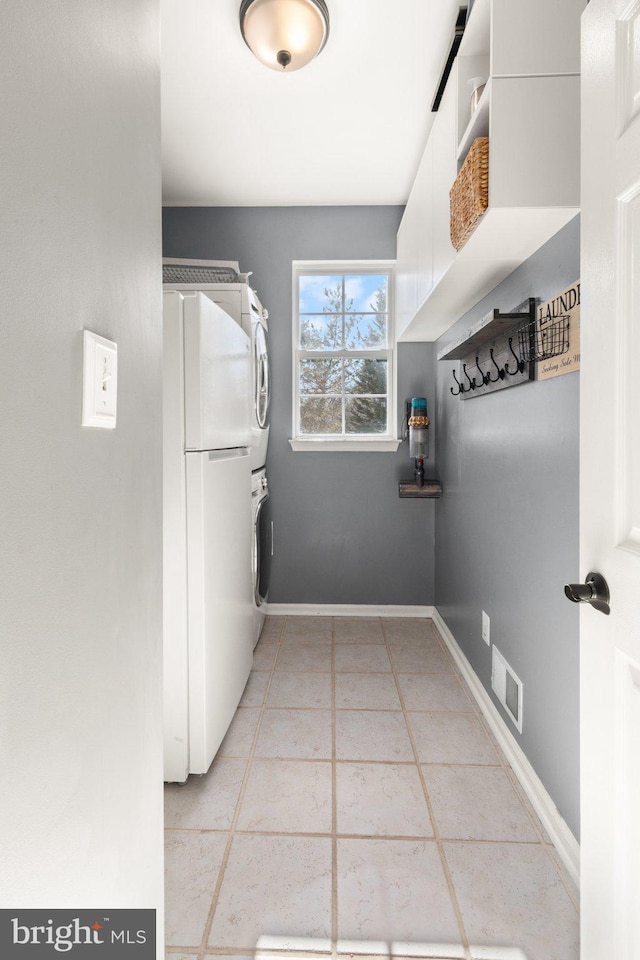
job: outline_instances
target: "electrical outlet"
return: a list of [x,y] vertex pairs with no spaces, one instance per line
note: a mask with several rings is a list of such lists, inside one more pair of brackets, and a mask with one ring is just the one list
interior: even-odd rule
[[482,638],[486,644],[490,646],[490,618],[485,611],[482,611]]

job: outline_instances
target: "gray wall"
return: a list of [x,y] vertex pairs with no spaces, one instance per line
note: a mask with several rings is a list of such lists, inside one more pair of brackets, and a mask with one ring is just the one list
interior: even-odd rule
[[[241,270],[253,270],[252,282],[269,312],[273,390],[272,418],[267,466],[275,525],[275,556],[270,598],[271,602],[430,605],[433,601],[434,501],[399,500],[398,479],[412,475],[406,443],[395,453],[293,453],[288,442],[291,432],[292,374],[292,260],[395,259],[395,237],[403,208],[379,207],[240,208],[165,208],[163,212],[163,244],[165,256],[240,260]],[[399,347],[398,396],[426,395],[430,403],[435,401],[433,345],[411,344]]]
[[[438,362],[437,422],[439,426],[438,463],[445,494],[436,511],[436,605],[485,687],[490,692],[491,652],[481,638],[481,610],[491,617],[491,638],[524,683],[522,737],[507,718],[507,723],[571,829],[579,835],[579,658],[578,611],[563,595],[563,584],[578,577],[579,373],[574,373],[462,401],[451,396],[453,361]],[[529,296],[546,299],[579,278],[579,221],[577,217],[456,324],[436,345],[438,352],[493,308],[513,309]]]
[[[4,304],[0,321],[0,530],[1,741],[0,762],[0,904],[25,908],[156,907],[161,936],[163,899],[161,643],[161,413],[159,0],[5,0],[1,5],[3,55],[0,61],[0,154],[0,283]],[[115,430],[81,428],[82,330],[86,327],[117,342],[119,353],[118,425]]]

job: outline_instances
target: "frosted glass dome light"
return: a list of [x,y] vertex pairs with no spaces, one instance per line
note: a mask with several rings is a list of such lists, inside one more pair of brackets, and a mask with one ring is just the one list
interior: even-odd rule
[[243,38],[256,57],[270,69],[289,72],[297,70],[309,63],[323,48],[327,40],[329,31],[329,14],[324,0],[243,0],[240,10],[240,24]]

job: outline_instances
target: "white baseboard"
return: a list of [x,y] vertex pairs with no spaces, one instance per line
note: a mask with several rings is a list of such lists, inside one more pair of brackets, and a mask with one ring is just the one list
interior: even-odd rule
[[580,849],[579,844],[516,740],[507,727],[505,723],[438,610],[434,608],[432,616],[434,623],[463,675],[491,730],[508,760],[523,789],[559,854],[574,883],[579,889],[580,867]]
[[393,617],[416,618],[432,618],[434,608],[430,606],[392,605],[362,605],[340,604],[292,604],[268,603],[267,608],[267,614],[273,616],[321,616],[354,617]]

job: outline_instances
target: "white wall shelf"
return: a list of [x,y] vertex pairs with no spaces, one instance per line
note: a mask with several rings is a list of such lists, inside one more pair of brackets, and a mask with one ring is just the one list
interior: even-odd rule
[[452,260],[450,267],[432,289],[398,339],[402,342],[411,341],[433,341],[443,334],[465,313],[538,249],[579,211],[577,207],[565,208],[537,209],[528,208],[489,209],[465,245]]
[[[400,225],[397,249],[397,339],[401,341],[434,341],[579,212],[579,22],[586,0],[524,0],[516,5],[510,0],[476,0]],[[489,136],[489,207],[472,235],[457,253],[449,237],[449,191],[472,143],[477,136]],[[479,104],[471,116],[471,78],[488,78]]]

